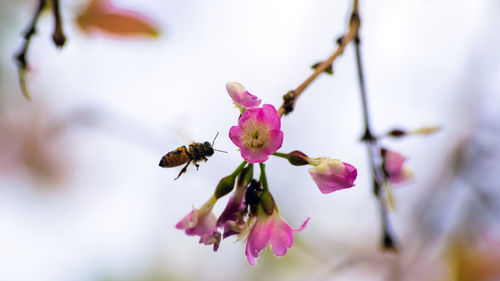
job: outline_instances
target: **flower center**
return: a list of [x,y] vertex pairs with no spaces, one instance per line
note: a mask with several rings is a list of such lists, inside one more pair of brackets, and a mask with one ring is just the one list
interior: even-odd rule
[[256,122],[247,125],[243,131],[242,138],[241,138],[244,145],[252,149],[258,149],[264,146],[268,142],[270,137],[269,132],[265,124],[257,123]]

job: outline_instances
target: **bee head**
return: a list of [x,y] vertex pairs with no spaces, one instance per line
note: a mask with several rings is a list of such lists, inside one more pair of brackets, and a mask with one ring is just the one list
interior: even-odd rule
[[203,143],[203,147],[205,152],[207,156],[210,156],[214,154],[214,150],[211,144],[209,143],[211,142],[206,141]]

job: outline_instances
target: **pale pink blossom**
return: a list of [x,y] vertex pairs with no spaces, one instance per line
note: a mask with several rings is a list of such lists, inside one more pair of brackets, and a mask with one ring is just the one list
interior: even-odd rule
[[251,108],[259,106],[261,104],[261,100],[256,96],[249,93],[240,83],[234,82],[227,82],[226,85],[226,89],[228,93],[233,100],[236,105],[245,108]]
[[357,176],[357,171],[355,167],[339,160],[322,157],[324,158],[310,159],[310,164],[314,166],[309,169],[310,175],[319,188],[322,193],[325,194],[354,186],[354,182]]
[[390,182],[393,184],[397,184],[406,182],[411,179],[413,175],[412,171],[404,167],[404,163],[407,159],[400,154],[400,153],[385,149],[383,149],[384,167],[385,171],[389,177]]
[[[216,224],[217,220],[216,216],[211,212],[211,208],[212,208],[215,201],[210,201],[200,209],[194,209],[178,222],[175,227],[180,230],[184,230],[187,235],[201,237],[199,242],[208,245],[213,244],[214,251],[217,251],[220,243],[220,233],[218,232]],[[211,205],[207,204],[210,203]]]
[[283,140],[283,133],[280,129],[281,124],[280,117],[274,107],[269,104],[264,104],[262,108],[248,108],[238,121],[238,126],[232,126],[229,132],[229,136],[233,143],[240,148],[243,159],[250,163],[260,163],[266,161],[270,155],[277,151],[281,147]]
[[292,229],[288,223],[282,218],[276,210],[269,216],[262,210],[258,212],[256,221],[248,237],[245,253],[248,261],[250,265],[256,265],[259,252],[266,248],[269,243],[275,256],[282,256],[286,254],[288,248],[292,247],[294,239],[294,233],[303,230],[306,226],[310,218],[307,218],[301,226],[297,229]]

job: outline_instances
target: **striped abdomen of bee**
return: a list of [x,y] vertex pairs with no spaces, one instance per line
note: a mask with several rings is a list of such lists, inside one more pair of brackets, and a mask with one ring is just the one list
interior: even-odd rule
[[179,178],[182,174],[186,172],[187,168],[192,161],[198,170],[200,164],[196,163],[202,160],[208,161],[207,157],[214,155],[214,150],[212,146],[208,141],[203,143],[192,143],[187,147],[185,146],[179,147],[163,156],[159,164],[159,166],[166,168],[174,167],[186,164],[175,179]]

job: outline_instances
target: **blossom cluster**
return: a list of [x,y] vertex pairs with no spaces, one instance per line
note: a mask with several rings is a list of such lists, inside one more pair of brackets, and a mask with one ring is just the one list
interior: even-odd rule
[[[198,236],[200,244],[213,245],[214,252],[218,249],[222,239],[235,235],[238,240],[246,241],[245,254],[250,265],[255,265],[260,252],[269,245],[275,256],[283,256],[293,244],[295,232],[303,230],[310,219],[308,217],[299,228],[293,229],[280,214],[276,203],[269,189],[264,162],[268,160],[271,155],[287,159],[290,164],[297,166],[310,165],[309,174],[320,190],[324,194],[352,187],[357,176],[357,169],[352,165],[329,157],[310,158],[304,153],[296,150],[289,153],[278,152],[283,143],[284,134],[281,128],[281,118],[274,106],[270,104],[261,104],[261,100],[247,91],[241,84],[234,82],[228,82],[226,88],[235,105],[240,111],[237,125],[231,127],[229,131],[229,138],[237,146],[244,161],[233,173],[221,179],[210,199],[200,209],[194,209],[176,224],[176,228],[184,230],[187,235]],[[217,217],[212,211],[217,200],[233,191],[223,212]],[[260,174],[258,179],[254,178],[254,164],[259,164]]]

